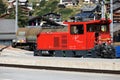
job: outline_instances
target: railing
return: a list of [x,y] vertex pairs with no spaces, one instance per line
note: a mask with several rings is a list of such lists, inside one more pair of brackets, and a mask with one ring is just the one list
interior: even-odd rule
[[120,2],[120,0],[113,0],[113,4],[114,4],[118,2]]
[[120,3],[117,3],[113,5],[113,10],[119,9],[120,7]]

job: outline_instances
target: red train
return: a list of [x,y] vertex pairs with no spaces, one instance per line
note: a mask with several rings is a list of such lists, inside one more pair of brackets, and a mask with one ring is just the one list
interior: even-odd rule
[[47,28],[42,29],[40,33],[37,36],[37,41],[36,50],[34,52],[34,56],[46,55],[57,56],[66,56],[73,57],[71,56],[88,57],[98,57],[111,58],[115,57],[115,50],[113,46],[111,44],[110,28],[109,25],[110,27],[111,20],[107,19],[108,20],[101,19],[103,20],[95,20],[85,21],[79,22],[81,21],[75,22],[65,22],[63,23],[67,26],[53,27]]

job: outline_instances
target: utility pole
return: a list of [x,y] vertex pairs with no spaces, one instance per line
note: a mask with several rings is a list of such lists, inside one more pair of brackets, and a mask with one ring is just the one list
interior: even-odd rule
[[18,0],[16,0],[16,4],[15,17],[15,30],[17,33],[18,25]]
[[113,41],[113,0],[110,0],[110,18],[112,21],[111,25],[110,26],[110,30],[112,39]]
[[102,18],[105,18],[105,0],[102,0],[101,3],[102,7],[101,11],[102,15]]

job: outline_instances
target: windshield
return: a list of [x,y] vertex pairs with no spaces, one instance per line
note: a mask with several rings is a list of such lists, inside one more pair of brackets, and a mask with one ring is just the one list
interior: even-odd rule
[[109,29],[108,24],[101,24],[103,25],[99,24],[88,24],[87,27],[87,32],[109,32]]

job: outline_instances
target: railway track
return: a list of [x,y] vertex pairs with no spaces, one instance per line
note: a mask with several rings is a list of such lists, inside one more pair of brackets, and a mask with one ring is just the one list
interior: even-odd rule
[[114,74],[120,74],[120,71],[108,70],[101,70],[93,69],[89,69],[75,68],[71,68],[57,67],[53,67],[39,66],[34,66],[22,65],[18,65],[14,64],[16,65],[12,64],[0,64],[1,67],[10,67],[21,68],[34,69],[39,69],[52,70],[65,71],[79,72],[84,72],[97,73],[101,73]]

